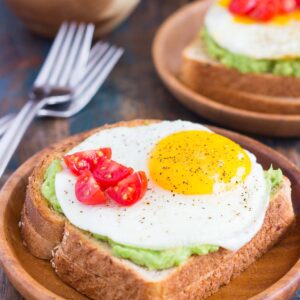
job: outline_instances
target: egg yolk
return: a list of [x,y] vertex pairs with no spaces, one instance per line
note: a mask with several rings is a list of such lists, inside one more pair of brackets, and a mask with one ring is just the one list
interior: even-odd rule
[[189,195],[212,194],[215,183],[232,183],[237,184],[244,180],[250,172],[251,168],[251,162],[248,155],[239,145],[227,138],[215,133],[199,130],[192,130],[178,132],[168,136],[159,141],[151,152],[148,163],[151,178],[161,187],[174,193]]

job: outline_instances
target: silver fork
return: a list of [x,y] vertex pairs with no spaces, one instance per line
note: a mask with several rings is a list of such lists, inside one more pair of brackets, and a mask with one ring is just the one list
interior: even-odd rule
[[[68,106],[60,107],[55,106],[51,109],[45,108],[40,109],[36,116],[45,117],[55,117],[68,118],[76,114],[87,105],[102,85],[124,52],[124,50],[115,46],[111,46],[109,43],[97,42],[91,49],[87,66],[82,79],[79,83],[71,97],[71,100]],[[15,116],[13,113],[0,118],[0,137],[7,129]],[[52,97],[56,98],[57,96]]]
[[[92,39],[94,28],[93,24],[77,24],[73,22],[71,24],[65,23],[61,26],[48,55],[33,85],[32,91],[30,92],[28,101],[14,119],[11,125],[4,135],[0,142],[0,177],[2,176],[11,158],[29,125],[41,108],[48,104],[52,105],[55,101],[50,96],[58,95],[65,96],[69,96],[73,93],[74,87],[78,81],[82,73],[87,61]],[[61,97],[66,101],[71,97]]]
[[74,91],[72,98],[72,100],[67,108],[62,110],[56,109],[42,109],[38,112],[38,116],[57,117],[68,118],[76,114],[88,104],[93,96],[94,96],[105,80],[122,55],[124,50],[115,46],[111,46],[107,43],[98,42],[92,49],[86,70],[86,74],[82,81]]

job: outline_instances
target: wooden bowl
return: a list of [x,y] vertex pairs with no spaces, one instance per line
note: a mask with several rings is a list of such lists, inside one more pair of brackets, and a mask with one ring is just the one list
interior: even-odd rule
[[273,97],[262,97],[259,95],[240,94],[242,100],[232,98],[231,91],[220,90],[217,99],[213,99],[192,90],[186,86],[179,80],[178,76],[182,62],[181,57],[182,50],[194,39],[201,26],[202,21],[201,17],[211,2],[211,0],[197,1],[185,6],[177,11],[164,22],[156,34],[153,44],[152,52],[155,67],[160,77],[170,91],[180,102],[200,115],[208,119],[237,130],[252,133],[280,137],[295,137],[300,136],[300,103],[295,99],[284,99]]
[[95,37],[98,37],[112,30],[128,16],[136,6],[140,0],[83,0],[25,0],[6,0],[7,4],[29,29],[39,34],[49,37],[54,37],[60,25],[64,21],[74,21],[91,22],[96,25],[95,33]]
[[[41,153],[31,158],[25,163],[12,175],[3,188],[0,194],[0,260],[5,272],[14,285],[26,299],[34,300],[67,299],[79,300],[88,299],[62,282],[55,274],[48,261],[41,260],[32,256],[22,244],[18,223],[20,219],[20,213],[24,200],[26,187],[29,175],[39,159]],[[287,299],[298,289],[300,282],[300,224],[298,223],[295,229],[290,232],[281,242],[234,280],[209,299],[214,300],[237,300],[250,299],[255,300]],[[280,167],[292,182],[292,196],[294,208],[298,215],[300,211],[300,170],[282,155],[268,147],[252,139],[236,133],[212,127],[213,130],[234,140],[255,154],[259,162],[267,169],[271,164],[276,168]]]

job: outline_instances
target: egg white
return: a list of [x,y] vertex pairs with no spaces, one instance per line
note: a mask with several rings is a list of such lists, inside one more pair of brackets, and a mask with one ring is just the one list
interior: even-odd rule
[[205,17],[204,24],[212,38],[216,41],[218,45],[233,53],[247,56],[256,59],[279,59],[293,57],[291,58],[300,57],[300,21],[292,20],[284,24],[262,23],[254,23],[246,24],[235,21],[233,16],[227,8],[216,3],[210,7]]
[[145,171],[149,179],[148,190],[142,200],[129,207],[122,207],[112,203],[106,205],[88,206],[80,203],[76,198],[74,188],[76,177],[69,172],[66,168],[56,176],[55,185],[57,198],[67,219],[78,228],[107,237],[118,243],[141,248],[161,250],[177,247],[207,244],[217,245],[230,250],[237,250],[249,241],[258,231],[262,225],[269,200],[269,192],[261,165],[257,163],[254,155],[247,152],[251,160],[252,168],[244,183],[236,186],[233,190],[206,195],[197,195],[189,196],[178,194],[174,194],[157,186],[150,178],[147,166],[148,155],[159,140],[175,132],[186,130],[208,130],[206,127],[189,122],[181,121],[165,121],[160,123],[135,127],[119,127],[101,131],[93,135],[71,150],[70,153],[102,147],[111,147],[114,160],[138,170]]

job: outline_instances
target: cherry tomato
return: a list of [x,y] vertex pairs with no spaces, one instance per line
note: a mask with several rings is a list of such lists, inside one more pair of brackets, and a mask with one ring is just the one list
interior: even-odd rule
[[230,4],[229,9],[233,14],[243,15],[247,15],[249,13],[256,7],[257,3],[260,0],[232,0]]
[[115,185],[120,181],[128,176],[133,173],[133,169],[122,165],[112,160],[108,159],[107,159],[103,161],[100,161],[93,171],[93,175],[96,180],[101,187],[104,190],[111,186]]
[[281,3],[280,5],[281,0],[259,0],[257,4],[253,11],[250,12],[249,16],[254,19],[260,21],[267,21],[271,20],[274,16],[281,12],[280,11]]
[[119,182],[116,186],[110,187],[106,190],[106,195],[111,199],[119,204],[123,206],[129,206],[135,203],[141,199],[144,195],[147,189],[147,179],[145,174],[142,170],[138,172],[134,173]]
[[87,169],[85,169],[77,179],[75,186],[75,193],[78,200],[83,203],[88,205],[92,205],[101,204],[105,203],[107,199],[104,193],[101,189],[99,185],[98,185],[91,172]]
[[107,158],[111,158],[112,153],[111,148],[101,148],[97,150],[91,150],[79,152],[69,155],[64,156],[64,161],[67,166],[72,172],[73,173],[78,176],[79,175],[86,169],[90,170],[94,168],[100,161],[102,161]]
[[291,12],[295,10],[297,6],[297,0],[283,0],[278,2],[280,2],[280,13],[287,13]]

